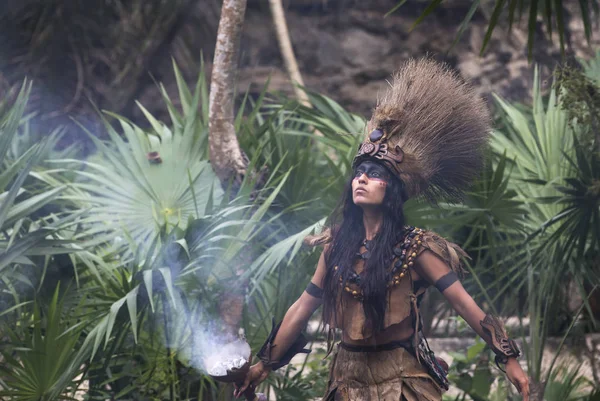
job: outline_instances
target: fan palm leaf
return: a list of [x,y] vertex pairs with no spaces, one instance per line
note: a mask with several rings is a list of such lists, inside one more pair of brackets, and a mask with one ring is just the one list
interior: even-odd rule
[[0,370],[4,384],[0,386],[0,395],[16,401],[61,400],[73,399],[74,392],[83,380],[75,378],[80,374],[82,359],[77,358],[78,351],[77,346],[82,328],[67,319],[63,319],[65,311],[63,305],[64,299],[59,297],[59,288],[57,287],[48,307],[47,316],[42,316],[37,301],[34,305],[31,323],[26,323],[26,328],[7,329],[6,333],[10,339],[10,347],[0,348],[0,352],[4,360]]
[[[86,161],[81,162],[82,169],[76,173],[80,178],[73,184],[75,188],[68,198],[84,207],[90,207],[89,213],[81,222],[86,226],[85,237],[94,236],[93,240],[87,240],[83,243],[88,246],[111,243],[114,249],[131,255],[138,246],[142,252],[147,251],[150,244],[158,237],[161,230],[168,231],[175,227],[185,230],[190,219],[202,217],[207,210],[207,206],[220,203],[223,195],[223,191],[206,158],[206,132],[197,114],[199,95],[195,95],[190,105],[182,101],[189,113],[179,117],[173,109],[172,115],[174,119],[172,129],[157,120],[142,107],[152,127],[150,131],[146,131],[115,114],[111,114],[120,125],[123,137],[107,122],[106,126],[110,139],[108,144],[91,135],[99,153]],[[76,160],[55,160],[57,164],[72,163]]]
[[514,178],[511,182],[511,187],[527,205],[531,212],[524,223],[531,238],[536,238],[532,245],[538,247],[538,253],[549,247],[556,250],[546,253],[556,256],[557,252],[565,256],[562,260],[567,261],[573,250],[580,249],[579,256],[583,253],[589,238],[597,238],[597,233],[594,227],[598,217],[598,197],[594,190],[594,184],[598,179],[597,156],[593,151],[583,150],[577,139],[582,131],[577,125],[569,124],[568,114],[561,106],[560,94],[553,90],[549,96],[547,106],[543,105],[536,69],[534,92],[534,107],[530,117],[498,98],[501,107],[505,115],[509,132],[495,135],[492,142],[493,148],[498,152],[505,152],[514,162]]
[[[565,299],[560,296],[567,290],[565,284],[572,280],[582,289],[584,283],[598,284],[598,276],[586,255],[596,252],[599,248],[598,233],[600,198],[594,190],[594,184],[599,178],[597,155],[593,149],[585,148],[578,142],[585,129],[576,121],[572,121],[563,106],[563,91],[552,90],[544,104],[536,69],[532,111],[528,113],[497,98],[503,113],[505,130],[496,132],[492,141],[492,147],[498,153],[506,153],[514,169],[508,188],[514,190],[529,212],[522,218],[521,229],[527,236],[516,257],[508,261],[507,270],[512,276],[511,281],[524,285],[528,297],[527,308],[530,318],[529,331],[530,339],[525,345],[530,375],[538,382],[542,380],[543,351],[547,336],[559,326],[560,319],[548,319],[544,317],[551,313],[558,315]],[[565,337],[573,327],[572,322]],[[583,292],[584,305],[587,297]]]
[[58,237],[58,231],[74,221],[76,215],[66,219],[51,217],[33,217],[45,206],[57,200],[65,190],[66,186],[58,186],[54,188],[42,187],[33,191],[30,180],[35,174],[32,170],[43,160],[51,145],[57,140],[56,136],[51,136],[46,140],[32,146],[20,154],[14,152],[14,144],[19,138],[19,131],[25,120],[23,116],[31,89],[31,83],[25,81],[14,103],[10,105],[4,105],[0,117],[0,165],[2,169],[0,176],[0,271],[6,273],[6,268],[17,269],[20,264],[33,264],[28,257],[37,255],[44,256],[60,253],[68,253],[74,250],[68,242]]

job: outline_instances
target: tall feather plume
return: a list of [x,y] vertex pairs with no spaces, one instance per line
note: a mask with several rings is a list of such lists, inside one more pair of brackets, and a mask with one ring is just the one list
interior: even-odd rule
[[403,160],[397,167],[399,177],[404,183],[408,197],[423,196],[433,202],[442,200],[458,201],[462,198],[463,192],[480,171],[483,164],[483,152],[491,130],[489,112],[483,99],[448,66],[427,58],[407,61],[394,75],[390,87],[380,100],[368,124],[367,141],[371,132],[376,129],[382,130],[389,147],[393,149],[398,145],[403,153]]

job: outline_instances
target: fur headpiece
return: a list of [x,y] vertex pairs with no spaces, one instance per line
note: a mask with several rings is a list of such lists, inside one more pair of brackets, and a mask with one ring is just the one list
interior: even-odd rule
[[391,86],[379,101],[367,126],[367,135],[354,160],[353,167],[368,158],[377,158],[403,182],[407,197],[423,196],[432,201],[441,200],[458,201],[472,179],[478,174],[483,163],[483,151],[491,130],[489,113],[485,103],[461,78],[446,65],[427,58],[407,61],[394,75]]

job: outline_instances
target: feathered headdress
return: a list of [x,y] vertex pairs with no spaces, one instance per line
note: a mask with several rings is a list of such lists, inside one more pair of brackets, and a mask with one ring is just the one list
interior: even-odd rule
[[353,162],[354,167],[369,157],[379,159],[403,182],[407,197],[423,196],[434,202],[439,200],[456,201],[461,198],[464,190],[479,172],[483,162],[483,151],[491,130],[489,113],[485,103],[460,77],[447,66],[430,59],[426,58],[407,62],[394,74],[391,86],[379,101],[367,126],[367,135]]

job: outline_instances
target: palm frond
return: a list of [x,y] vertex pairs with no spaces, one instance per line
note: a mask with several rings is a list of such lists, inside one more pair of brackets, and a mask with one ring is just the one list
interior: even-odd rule
[[0,390],[0,396],[5,397],[18,401],[31,401],[43,399],[73,399],[74,393],[83,380],[77,377],[80,373],[83,360],[76,357],[78,352],[77,348],[81,327],[72,326],[69,320],[64,319],[63,299],[59,297],[58,286],[48,307],[48,316],[42,316],[37,301],[34,305],[30,326],[6,331],[10,338],[10,347],[0,349],[4,362],[0,368],[5,388]]
[[[483,54],[499,21],[507,16],[509,30],[522,19],[521,12],[515,13],[516,9],[522,10],[528,7],[527,24],[528,39],[527,43],[528,55],[531,60],[535,39],[535,34],[539,18],[545,27],[550,41],[552,41],[553,33],[553,27],[556,27],[561,53],[564,54],[566,37],[569,31],[564,15],[565,2],[558,0],[553,1],[545,0],[494,0],[493,5],[486,32],[480,52]],[[593,17],[600,19],[598,11],[599,4],[597,0],[580,0],[579,7],[586,37],[588,44],[592,37]],[[459,27],[454,41],[451,48],[456,44],[464,32],[466,26],[472,19],[476,9],[482,6],[481,0],[474,0]],[[411,28],[412,30],[426,19],[428,15],[441,5],[442,1],[438,0],[430,0],[428,5],[417,19]],[[397,3],[388,14],[396,11],[407,2],[403,0]]]

